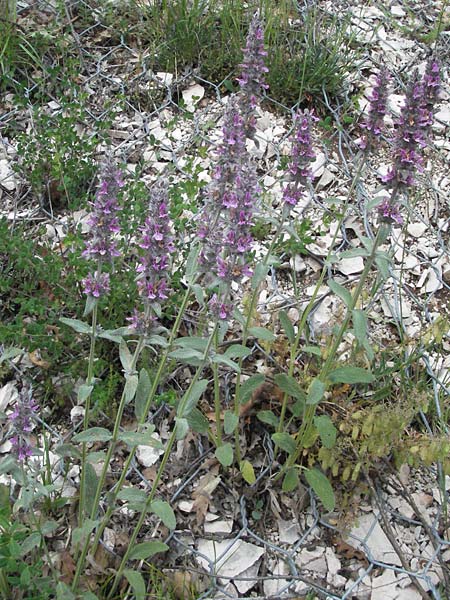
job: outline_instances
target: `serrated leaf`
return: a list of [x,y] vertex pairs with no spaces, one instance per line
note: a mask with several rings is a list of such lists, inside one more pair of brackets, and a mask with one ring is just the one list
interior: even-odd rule
[[86,462],[84,466],[85,470],[85,487],[84,491],[85,501],[85,510],[88,515],[92,513],[94,501],[97,490],[99,479],[93,466],[90,462]]
[[298,468],[294,467],[290,467],[286,472],[283,480],[282,487],[282,491],[287,492],[292,491],[298,487],[299,483]]
[[246,482],[250,485],[254,484],[256,480],[254,469],[252,465],[248,460],[245,460],[241,462],[240,466],[240,470],[243,477]]
[[352,312],[353,332],[359,344],[360,344],[362,347],[367,339],[367,317],[364,311],[355,308]]
[[192,430],[198,433],[207,434],[209,430],[209,423],[207,419],[203,414],[198,408],[194,408],[189,414],[187,418],[188,423]]
[[251,280],[251,286],[254,291],[265,278],[267,274],[269,268],[267,264],[258,263],[255,268]]
[[57,585],[56,588],[56,600],[76,600],[76,596],[68,585],[60,581]]
[[383,279],[384,280],[388,279],[390,274],[389,271],[389,267],[390,263],[389,259],[384,256],[382,256],[378,255],[375,260],[377,266]]
[[35,548],[40,546],[42,537],[40,532],[33,532],[24,539],[20,544],[21,556],[24,556],[30,552]]
[[315,468],[305,470],[305,477],[308,483],[320,500],[327,511],[333,511],[335,507],[335,497],[333,489],[327,477],[322,472]]
[[179,411],[178,417],[187,417],[195,407],[208,385],[208,380],[204,379],[196,382],[194,384],[190,390],[188,389],[179,404],[178,412]]
[[299,417],[303,417],[305,410],[306,403],[304,399],[300,399],[295,401],[295,403],[288,405],[288,409],[294,417],[299,418]]
[[261,410],[256,415],[259,420],[264,423],[273,426],[274,428],[278,427],[279,420],[278,418],[272,411],[268,410]]
[[224,431],[226,435],[228,435],[235,431],[239,421],[239,417],[231,411],[227,410],[224,415]]
[[301,389],[296,380],[292,377],[284,373],[275,375],[274,379],[275,383],[282,391],[286,393],[290,396],[297,399],[301,400],[305,400],[306,396],[305,392]]
[[124,431],[119,433],[118,440],[122,441],[130,447],[134,447],[139,445],[152,447],[153,448],[161,449],[164,447],[161,441],[156,438],[152,437],[153,431],[141,432],[132,432]]
[[125,502],[130,502],[140,504],[144,504],[147,498],[147,493],[143,490],[133,487],[123,488],[117,495],[117,499],[121,500]]
[[72,530],[72,542],[74,546],[83,543],[88,537],[92,533],[99,523],[99,520],[92,520],[89,518],[85,518],[81,527],[78,527]]
[[233,449],[230,443],[226,443],[216,449],[215,455],[219,462],[225,467],[227,467],[231,465],[233,461]]
[[137,386],[135,398],[135,414],[138,421],[142,420],[144,416],[144,412],[146,405],[150,392],[152,384],[147,370],[144,368],[142,368],[139,374],[138,386]]
[[74,330],[79,333],[91,335],[92,331],[92,327],[88,324],[84,322],[77,319],[73,319],[64,317],[60,317],[59,321],[68,326]]
[[331,291],[341,299],[348,308],[351,305],[352,299],[351,295],[347,289],[331,278],[327,283],[327,284]]
[[233,318],[244,327],[246,324],[246,318],[238,308],[234,308],[233,313]]
[[127,404],[131,402],[135,396],[138,385],[138,375],[134,374],[129,374],[125,376],[125,382],[124,391],[126,402]]
[[233,361],[225,355],[217,354],[212,358],[212,362],[218,364],[224,364],[229,367],[234,371],[239,373],[242,371],[241,370],[238,364]]
[[123,573],[125,577],[129,583],[133,591],[136,600],[145,600],[146,596],[146,586],[145,581],[142,575],[138,572],[134,570],[128,569],[124,569]]
[[295,331],[293,326],[287,314],[284,310],[280,310],[278,315],[282,327],[287,337],[289,342],[293,344],[295,341]]
[[200,250],[200,244],[196,244],[190,251],[186,260],[185,275],[187,282],[192,285],[195,281],[198,275],[198,267],[197,263]]
[[171,530],[175,529],[176,525],[176,518],[173,510],[168,502],[160,500],[154,500],[150,505],[150,511],[157,515],[168,529]]
[[306,404],[312,405],[317,404],[321,401],[325,392],[326,388],[325,384],[321,381],[315,377],[312,381],[309,387],[306,402]]
[[336,441],[337,431],[332,421],[328,415],[321,415],[314,418],[314,424],[319,434],[321,440],[324,447],[330,449],[334,447]]
[[316,346],[306,346],[304,347],[303,348],[303,352],[314,355],[320,357],[322,356],[322,353],[320,348]]
[[95,386],[91,385],[84,384],[79,387],[77,394],[77,399],[80,404],[84,402],[91,394]]
[[365,369],[358,367],[348,366],[340,367],[330,372],[329,376],[329,380],[333,383],[344,383],[348,384],[365,383],[370,383],[374,381],[374,377],[372,373]]
[[112,436],[111,432],[105,428],[99,427],[93,427],[77,434],[73,437],[73,441],[77,443],[100,442],[105,442],[110,440]]
[[258,339],[265,341],[269,341],[269,342],[273,341],[277,338],[276,337],[273,332],[265,328],[261,327],[251,327],[248,329],[248,333]]
[[133,356],[132,355],[125,340],[123,340],[119,345],[119,355],[121,363],[123,368],[126,373],[132,371]]
[[294,453],[296,449],[296,444],[294,439],[286,432],[278,432],[271,435],[271,437],[275,444],[290,455]]
[[179,440],[184,439],[189,430],[189,423],[187,419],[188,418],[185,418],[175,417],[176,425],[176,439]]
[[263,384],[265,380],[265,376],[262,374],[255,374],[243,382],[240,386],[240,403],[245,404],[249,399],[251,395],[257,388]]
[[205,305],[204,294],[203,287],[198,284],[196,284],[192,286],[192,289],[197,302],[202,308]]
[[158,553],[165,552],[170,548],[164,543],[156,540],[154,541],[149,541],[138,544],[131,550],[129,557],[130,560],[145,560]]
[[232,359],[237,358],[245,358],[251,355],[252,351],[248,348],[242,345],[238,344],[233,344],[228,348],[224,354],[228,358]]

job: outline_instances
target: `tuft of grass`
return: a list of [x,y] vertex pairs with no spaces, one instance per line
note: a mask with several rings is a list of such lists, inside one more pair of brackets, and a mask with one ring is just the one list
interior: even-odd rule
[[280,102],[291,105],[310,96],[321,96],[324,90],[331,97],[340,93],[350,72],[354,71],[357,53],[348,34],[348,19],[331,15],[314,6],[301,11],[295,1],[281,0],[275,4],[264,0],[247,4],[233,0],[226,0],[221,3],[212,3],[207,0],[168,0],[150,5],[139,0],[133,0],[129,6],[118,8],[121,19],[117,13],[110,12],[107,16],[109,24],[122,23],[124,35],[144,52],[153,70],[161,70],[181,75],[187,70],[192,70],[207,81],[220,84],[232,91],[235,86],[233,81],[241,61],[248,25],[256,9],[261,10],[265,18],[266,28],[265,38],[268,55],[267,59],[269,94]]

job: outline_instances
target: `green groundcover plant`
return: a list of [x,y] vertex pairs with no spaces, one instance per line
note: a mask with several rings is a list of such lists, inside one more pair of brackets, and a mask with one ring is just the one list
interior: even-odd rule
[[[261,219],[261,190],[255,164],[246,149],[246,139],[256,139],[256,107],[267,88],[268,71],[262,18],[257,12],[251,21],[237,83],[240,91],[227,99],[222,134],[210,183],[203,190],[203,203],[194,219],[194,235],[183,249],[177,247],[170,216],[170,192],[167,180],[158,180],[151,190],[145,221],[134,236],[132,253],[122,242],[121,221],[125,175],[111,155],[104,161],[95,195],[90,207],[89,231],[82,254],[87,271],[80,284],[86,301],[82,318],[60,318],[60,326],[80,340],[86,340],[89,351],[85,380],[77,389],[77,401],[84,411],[80,430],[58,445],[46,434],[33,386],[23,381],[12,412],[5,416],[12,453],[0,465],[1,474],[11,474],[11,488],[1,487],[5,502],[0,517],[0,592],[5,598],[11,590],[33,591],[22,597],[112,599],[129,587],[136,599],[144,599],[152,578],[148,567],[136,567],[136,562],[149,566],[152,557],[170,550],[166,539],[142,539],[142,529],[150,514],[172,532],[177,526],[175,511],[160,494],[160,484],[175,444],[192,430],[208,439],[222,468],[241,475],[242,486],[256,484],[257,469],[242,451],[242,409],[266,380],[261,372],[243,376],[255,340],[268,347],[278,339],[273,328],[259,326],[257,300],[262,282],[277,259],[273,252],[285,235],[297,236],[293,210],[302,198],[313,195],[311,164],[315,157],[313,131],[316,118],[311,110],[297,111],[294,120],[290,155],[283,177],[280,216],[268,217],[270,236],[264,257],[255,260],[253,232],[256,218]],[[350,253],[364,258],[364,269],[355,288],[350,291],[327,274],[334,257],[331,248],[311,299],[295,328],[284,310],[278,311],[277,324],[285,341],[285,362],[272,379],[281,394],[280,409],[259,411],[258,419],[273,429],[274,458],[273,473],[285,492],[293,492],[301,481],[310,486],[326,511],[334,511],[333,452],[340,432],[322,405],[340,387],[376,388],[377,357],[370,344],[363,295],[369,279],[379,285],[389,277],[390,254],[380,247],[388,242],[393,224],[401,225],[408,210],[408,196],[423,165],[423,151],[428,143],[440,78],[439,64],[431,57],[423,76],[414,73],[407,87],[405,103],[394,127],[390,168],[383,180],[385,195],[369,205],[377,225],[374,239],[362,238],[362,249]],[[112,430],[94,420],[93,394],[100,383],[95,363],[98,346],[106,340],[117,349],[124,379]],[[363,130],[354,181],[342,210],[342,223],[355,185],[384,135],[389,73],[383,67],[377,76]],[[104,577],[85,578],[86,565],[93,563],[107,526],[123,506],[135,512],[127,548]],[[308,344],[307,321],[323,282],[343,302],[344,314],[324,348]],[[173,401],[175,414],[168,440],[162,444],[148,416],[166,384],[167,372],[179,364],[190,369]],[[110,330],[102,327],[102,309],[121,273],[132,270],[136,286],[128,290],[136,305],[125,324]],[[51,455],[58,456],[66,474],[71,466],[79,466],[80,478],[71,517],[73,525],[61,531],[57,517],[69,501],[52,479]],[[162,450],[162,457],[149,490],[144,490],[127,479],[138,445]],[[361,451],[377,456],[378,446],[371,446],[367,438],[378,431],[369,413],[354,439]],[[56,563],[50,540],[54,534],[65,536],[65,568]],[[185,313],[194,302],[198,310],[197,329],[192,335],[183,335]],[[221,379],[224,372],[233,373],[232,405],[223,405]],[[340,360],[339,348],[348,331],[355,336],[355,349],[347,362]],[[109,469],[119,446],[126,447],[124,464],[112,483]],[[0,364],[11,365],[22,350],[12,347],[3,347]],[[310,371],[299,371],[297,358],[301,352],[311,354]],[[201,399],[212,402],[215,418],[209,421],[199,408]],[[123,427],[125,414],[132,410],[137,424],[133,430]],[[441,445],[428,459],[445,459]],[[176,311],[170,303],[177,286]],[[183,271],[175,286],[174,273]]]

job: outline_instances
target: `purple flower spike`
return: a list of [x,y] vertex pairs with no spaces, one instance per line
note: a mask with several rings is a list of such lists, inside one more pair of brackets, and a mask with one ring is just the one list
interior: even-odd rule
[[394,187],[408,187],[415,184],[414,172],[423,170],[423,163],[422,150],[428,143],[429,131],[433,118],[433,103],[436,97],[428,92],[435,89],[436,85],[430,85],[427,93],[427,82],[436,83],[436,74],[433,70],[433,76],[425,74],[424,78],[420,81],[416,71],[407,88],[405,103],[401,110],[400,117],[396,123],[397,127],[393,152],[393,166],[382,180],[387,181],[392,181]]
[[363,136],[359,144],[362,150],[366,150],[371,146],[375,139],[381,135],[384,125],[384,118],[386,114],[387,107],[388,87],[390,76],[386,68],[382,68],[376,78],[372,92],[369,98],[369,113],[365,122],[360,125],[368,132]]
[[108,273],[102,273],[96,270],[93,274],[89,273],[87,277],[82,280],[83,288],[83,293],[88,296],[98,299],[108,294],[110,290],[110,278]]
[[224,302],[218,298],[217,294],[213,294],[213,295],[208,303],[209,308],[212,315],[221,320],[227,320],[230,316],[232,312],[232,305],[228,303]]
[[169,294],[170,256],[175,250],[171,229],[171,224],[168,212],[168,193],[167,186],[163,183],[158,183],[155,187],[149,205],[149,211],[144,225],[141,229],[141,240],[139,246],[144,251],[140,256],[137,268],[137,286],[144,308],[143,312],[135,311],[133,316],[128,319],[131,324],[130,327],[134,329],[139,333],[149,333],[153,326],[155,319],[152,313],[152,304],[166,300]]
[[260,191],[254,167],[250,161],[245,146],[244,121],[239,112],[239,106],[236,97],[231,97],[224,115],[223,140],[218,152],[218,162],[207,190],[204,209],[199,218],[198,236],[204,243],[199,259],[201,271],[217,278],[227,287],[233,281],[240,282],[243,276],[247,276],[252,273],[246,262],[246,254],[251,250],[253,243],[251,230],[257,197]]
[[133,315],[126,320],[130,323],[130,328],[140,335],[148,335],[152,330],[155,326],[157,320],[155,315],[148,315],[144,312],[139,311],[136,309],[134,309]]
[[28,439],[28,435],[32,428],[33,421],[37,414],[38,406],[32,395],[32,389],[24,386],[19,393],[19,397],[16,403],[14,410],[8,417],[13,429],[14,434],[10,439],[14,453],[20,461],[24,461],[31,455],[33,449]]
[[297,205],[297,204],[304,194],[305,189],[312,178],[312,173],[310,164],[315,158],[315,153],[312,146],[311,129],[312,122],[318,119],[308,111],[303,112],[299,111],[295,118],[295,130],[293,138],[292,151],[287,173],[289,180],[283,191],[283,200],[287,208],[291,208]]
[[110,160],[104,166],[102,170],[100,184],[97,192],[95,201],[92,205],[93,209],[89,219],[89,224],[91,228],[91,236],[82,255],[89,259],[99,260],[103,262],[110,261],[115,257],[120,255],[117,246],[117,242],[113,239],[113,235],[118,234],[120,230],[117,214],[120,209],[118,202],[118,194],[120,190],[124,185],[121,173]]
[[392,224],[393,223],[400,225],[403,223],[403,218],[399,210],[398,204],[392,202],[389,198],[385,198],[382,202],[378,207],[378,211],[381,221]]
[[102,265],[107,262],[112,262],[114,258],[121,255],[115,238],[120,232],[120,228],[117,214],[121,210],[118,201],[118,194],[124,185],[122,174],[109,158],[104,165],[101,172],[100,181],[95,200],[92,204],[92,212],[88,221],[91,229],[89,238],[86,243],[86,247],[82,254],[87,259],[96,261],[96,271],[88,275],[83,281],[83,293],[90,297],[99,298],[110,292],[109,275],[101,272]]
[[246,42],[246,46],[243,50],[243,62],[239,65],[241,69],[241,75],[237,79],[242,91],[241,104],[240,108],[244,119],[245,126],[244,128],[246,137],[253,138],[256,130],[256,122],[254,111],[258,100],[268,88],[265,78],[265,74],[269,71],[265,64],[265,60],[267,53],[264,47],[264,27],[259,12],[256,12],[250,24]]
[[424,99],[428,108],[432,110],[434,104],[438,98],[441,84],[440,69],[439,63],[435,59],[430,59],[427,63],[423,77],[424,93]]

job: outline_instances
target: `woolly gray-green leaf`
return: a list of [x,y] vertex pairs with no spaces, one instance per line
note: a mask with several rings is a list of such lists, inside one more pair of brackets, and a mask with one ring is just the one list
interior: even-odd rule
[[295,340],[295,331],[293,326],[286,312],[281,309],[278,314],[281,325],[290,343],[293,344]]
[[175,529],[176,525],[176,518],[173,510],[168,502],[160,500],[156,500],[150,503],[150,511],[157,515],[168,529],[171,530]]
[[128,558],[131,560],[135,559],[140,560],[145,560],[158,553],[165,552],[170,548],[164,543],[156,540],[154,541],[149,541],[138,544],[132,548]]
[[148,372],[145,368],[142,368],[139,374],[138,386],[137,386],[134,405],[136,418],[141,421],[144,416],[144,412],[146,405],[150,392],[152,383],[151,382]]
[[141,573],[137,571],[129,569],[124,569],[123,574],[129,583],[132,589],[136,600],[145,600],[146,594],[146,586],[145,581]]
[[326,476],[322,472],[315,468],[306,470],[305,475],[306,480],[318,497],[327,511],[333,511],[335,507],[335,495],[331,484]]
[[360,367],[346,366],[344,367],[340,367],[336,369],[329,373],[329,380],[333,383],[343,383],[347,384],[366,383],[370,383],[374,381],[374,375],[369,371]]
[[233,461],[233,449],[230,443],[226,443],[218,447],[215,452],[215,456],[224,467],[227,467],[231,465]]
[[93,427],[77,434],[73,437],[73,441],[78,443],[99,442],[105,442],[111,439],[112,435],[110,431],[104,428],[100,427]]
[[88,324],[80,320],[62,317],[58,320],[64,324],[70,327],[74,330],[79,333],[86,334],[92,334],[92,327]]

